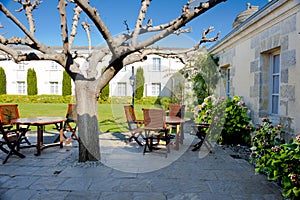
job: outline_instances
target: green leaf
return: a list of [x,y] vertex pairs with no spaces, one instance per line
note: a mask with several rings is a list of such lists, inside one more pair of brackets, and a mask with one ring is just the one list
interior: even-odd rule
[[293,191],[296,197],[298,197],[300,194],[300,188],[295,187],[294,186]]
[[296,159],[300,159],[300,152],[299,152],[295,154],[294,154],[293,158]]
[[290,195],[292,191],[292,189],[287,189],[283,188],[282,193],[283,197],[284,195],[285,197]]

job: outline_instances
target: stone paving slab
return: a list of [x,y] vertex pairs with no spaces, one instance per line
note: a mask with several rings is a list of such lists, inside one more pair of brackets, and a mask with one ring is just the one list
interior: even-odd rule
[[[152,153],[142,154],[143,149],[134,143],[127,144],[121,139],[115,139],[127,136],[120,133],[102,133],[100,138],[102,162],[77,163],[78,149],[75,141],[62,149],[55,147],[43,150],[41,156],[34,156],[35,149],[21,149],[26,156],[23,160],[13,155],[5,165],[0,164],[0,200],[63,199],[75,199],[124,200],[157,199],[168,200],[213,199],[231,200],[240,199],[261,199],[272,200],[283,199],[278,186],[272,182],[268,181],[264,175],[255,174],[253,166],[243,159],[235,159],[229,155],[234,153],[231,149],[220,146],[215,146],[211,154],[205,147],[199,152],[191,152],[191,145],[195,143],[194,136],[186,134],[184,142],[179,151],[172,149],[168,155]],[[4,154],[0,151],[0,160],[4,159]]]

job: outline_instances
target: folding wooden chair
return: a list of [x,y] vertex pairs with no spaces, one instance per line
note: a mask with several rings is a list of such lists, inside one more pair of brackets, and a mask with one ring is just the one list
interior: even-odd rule
[[184,118],[185,105],[179,104],[170,104],[169,107],[169,114],[167,114],[171,117],[175,117]]
[[[63,132],[64,130],[63,136],[65,140],[65,141],[68,145],[71,141],[73,139],[78,141],[78,136],[76,135],[77,127],[77,117],[76,104],[68,104],[68,107],[66,115],[66,120],[63,125]],[[71,136],[69,137],[67,137],[65,132],[70,132],[71,134]],[[60,129],[59,125],[55,125],[57,126],[53,129],[59,130],[61,130]],[[59,140],[59,139],[60,138],[56,139]]]
[[[12,129],[13,127],[12,123],[11,125],[11,120],[14,119],[20,118],[19,112],[18,109],[18,104],[2,104],[4,105],[0,105],[0,122],[2,125],[4,129]],[[21,141],[22,144],[25,143],[32,147],[31,143],[25,135],[27,131],[29,131],[28,127],[26,128],[16,127],[17,130],[24,133],[22,136]]]
[[[29,129],[28,128],[24,128],[16,127],[14,130],[10,120],[19,118],[18,105],[16,104],[2,104],[4,105],[0,105],[0,133],[2,137],[0,144],[0,149],[8,155],[6,157],[2,164],[5,164],[10,156],[14,154],[20,157],[20,158],[24,158],[26,156],[19,152],[20,148],[25,148],[34,146],[29,142],[29,141],[25,135],[26,133]],[[20,145],[27,142],[28,146],[22,146]],[[8,146],[7,150],[4,146]]]
[[[170,152],[169,144],[170,142],[170,136],[168,128],[170,128],[166,126],[166,123],[165,110],[159,109],[143,109],[144,119],[144,127],[145,133],[144,138],[146,143],[144,148],[144,152],[143,153],[147,152],[147,147],[150,153],[151,152],[157,149],[153,146],[160,144],[160,141],[163,141],[168,153]],[[154,143],[155,138],[157,141],[155,145]]]
[[126,119],[131,135],[127,142],[128,143],[129,143],[134,139],[138,145],[142,146],[142,144],[139,140],[138,138],[139,138],[144,130],[141,126],[143,125],[144,121],[142,120],[137,120],[136,117],[134,109],[135,108],[131,105],[125,105],[124,108]]
[[218,131],[220,131],[219,128],[220,125],[217,125],[215,120],[217,115],[215,113],[212,117],[211,123],[210,124],[206,123],[200,123],[193,125],[192,126],[193,129],[196,134],[196,135],[200,141],[196,144],[195,144],[193,149],[192,150],[192,151],[196,151],[201,149],[202,145],[204,144],[209,151],[211,151],[213,147],[212,142],[212,141],[216,139],[210,137],[214,137],[216,133],[213,132]]
[[201,147],[203,143],[208,144],[208,143],[206,139],[207,133],[206,134],[206,129],[210,127],[210,124],[200,123],[199,124],[193,125],[192,126],[193,129],[196,134],[196,135],[200,141],[196,144],[195,144],[193,149],[191,150],[194,151],[200,150]]
[[[7,129],[5,130],[1,124],[0,129],[0,134],[2,134],[2,141],[0,141],[0,148],[3,152],[7,154],[6,158],[4,159],[3,164],[5,164],[11,155],[16,155],[20,157],[21,158],[26,158],[24,157],[26,156],[19,152],[20,146],[22,139],[25,135],[25,133],[18,130],[12,129]],[[5,145],[9,148],[8,149],[4,148],[4,144]]]

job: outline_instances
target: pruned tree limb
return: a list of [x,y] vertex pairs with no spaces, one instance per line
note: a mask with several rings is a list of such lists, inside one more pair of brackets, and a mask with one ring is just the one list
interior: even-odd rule
[[34,0],[33,4],[32,2],[31,4],[31,0],[15,0],[13,1],[17,2],[23,6],[16,12],[22,12],[20,11],[25,10],[25,14],[27,18],[29,24],[30,30],[31,33],[34,34],[35,30],[33,15],[32,14],[33,10],[37,8],[37,7],[41,2],[38,0]]
[[[210,0],[206,2],[201,2],[198,7],[197,7],[192,11],[184,11],[181,16],[180,16],[174,20],[166,24],[148,28],[147,30],[144,30],[146,32],[153,31],[161,31],[146,40],[145,40],[136,45],[136,49],[141,49],[150,45],[164,38],[173,33],[174,33],[174,30],[177,30],[184,26],[187,23],[196,17],[210,9],[216,5],[221,2],[221,1],[215,0]],[[189,8],[185,5],[182,10],[185,10]],[[143,30],[139,31],[143,33]],[[223,1],[227,1],[225,0],[221,0]]]
[[130,33],[130,29],[128,24],[126,19],[125,21],[124,19],[123,23],[125,26],[126,30],[128,34]]
[[142,27],[142,24],[145,19],[145,16],[151,2],[151,0],[142,0],[141,5],[141,6],[138,17],[136,23],[135,28],[133,33],[132,42],[132,46],[135,47],[137,42],[138,36]]
[[213,42],[218,40],[219,36],[219,32],[216,37],[212,38],[208,38],[206,35],[215,29],[211,26],[203,31],[201,40],[194,46],[190,48],[186,49],[179,50],[173,51],[166,51],[165,49],[155,48],[145,48],[140,50],[138,55],[138,53],[137,53],[132,56],[127,57],[124,62],[127,64],[125,65],[131,64],[135,62],[140,62],[146,55],[153,54],[158,55],[165,58],[171,58],[178,59],[184,64],[186,63],[186,59],[188,54],[191,52],[198,50],[201,44],[208,42]]
[[23,39],[25,38],[14,37],[8,38],[10,39],[3,37],[5,36],[0,35],[0,43],[5,45],[12,44],[17,44],[29,46],[33,45],[32,40],[31,42],[28,38],[26,39],[27,38]]
[[114,45],[113,40],[113,38],[109,31],[107,26],[104,23],[100,17],[99,13],[98,13],[96,8],[91,7],[88,1],[82,0],[74,0],[74,1],[89,17],[93,22],[107,43],[112,54],[117,57],[119,56],[117,49]]
[[185,29],[179,29],[175,31],[174,30],[174,34],[179,35],[182,33],[187,33],[191,32],[192,29],[191,28],[187,28]]
[[69,46],[70,50],[73,44],[73,42],[77,33],[78,22],[79,22],[81,11],[82,13],[82,9],[78,6],[76,4],[76,7],[74,9],[73,21],[70,35],[69,44]]
[[92,47],[90,33],[90,28],[92,25],[93,24],[89,24],[87,20],[83,22],[81,23],[83,24],[81,24],[87,35],[88,43],[89,53],[91,53],[91,49]]
[[4,51],[5,52],[10,55],[11,55],[15,62],[27,61],[36,60],[50,60],[55,61],[59,63],[60,63],[61,58],[62,60],[61,54],[58,53],[54,54],[39,54],[32,52],[28,54],[26,53],[22,53],[18,51],[17,51],[10,47],[6,45],[0,43],[0,50]]
[[63,53],[65,54],[70,53],[70,48],[68,36],[68,31],[66,15],[67,15],[66,10],[66,4],[67,4],[66,0],[59,0],[59,4],[58,8],[60,12],[60,21],[61,33],[63,45]]
[[34,45],[29,46],[32,48],[40,51],[44,53],[55,53],[55,51],[39,42],[30,31],[28,31],[24,25],[10,12],[9,11],[0,1],[0,11],[4,13],[7,17],[8,18],[12,20],[24,33],[34,44]]

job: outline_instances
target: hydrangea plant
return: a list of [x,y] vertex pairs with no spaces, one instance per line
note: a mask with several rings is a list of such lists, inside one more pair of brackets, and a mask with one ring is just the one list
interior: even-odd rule
[[240,96],[235,96],[230,99],[226,99],[225,97],[218,98],[214,96],[210,96],[205,98],[202,104],[197,107],[195,114],[195,122],[200,123],[211,123],[214,121],[213,118],[217,117],[218,125],[222,124],[221,134],[219,139],[219,143],[224,144],[230,144],[237,145],[239,144],[244,145],[250,145],[251,137],[251,131],[253,130],[253,126],[251,125],[251,121],[247,114],[248,109]]
[[283,196],[289,197],[291,199],[299,199],[300,195],[300,135],[299,133],[292,143],[287,144],[283,144],[283,141],[279,137],[281,129],[281,125],[273,126],[268,118],[263,118],[262,121],[263,123],[257,129],[253,138],[253,145],[251,148],[252,152],[250,156],[250,160],[255,166],[257,172],[266,174],[269,180],[277,181],[282,188],[282,192]]

